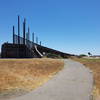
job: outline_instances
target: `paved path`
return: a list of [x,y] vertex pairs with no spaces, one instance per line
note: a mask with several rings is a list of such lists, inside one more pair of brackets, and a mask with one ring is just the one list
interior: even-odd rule
[[23,96],[11,99],[9,100],[93,100],[91,99],[91,95],[93,84],[93,78],[92,74],[89,69],[86,68],[81,64],[77,62],[75,62],[71,60],[65,60],[65,64],[64,69],[57,74],[58,75],[55,75],[53,79],[48,81],[46,84],[33,91],[30,93]]

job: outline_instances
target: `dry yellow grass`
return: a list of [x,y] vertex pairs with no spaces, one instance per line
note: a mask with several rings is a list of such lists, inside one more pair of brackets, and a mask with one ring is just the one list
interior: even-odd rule
[[60,70],[62,69],[64,64],[63,61],[59,60],[49,59],[43,58],[45,59],[0,59],[0,92],[12,90],[18,89],[22,89],[28,91],[32,90],[37,87],[41,85],[50,79],[50,77],[51,77]]
[[90,59],[82,58],[78,58],[74,57],[73,59],[80,62],[90,69],[92,70],[94,77],[95,82],[94,91],[93,91],[95,96],[100,96],[100,59]]

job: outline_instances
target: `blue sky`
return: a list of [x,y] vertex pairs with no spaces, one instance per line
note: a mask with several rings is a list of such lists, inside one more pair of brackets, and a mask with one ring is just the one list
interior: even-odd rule
[[[35,36],[36,34],[42,42],[43,45],[48,47],[52,48],[65,52],[75,54],[87,54],[87,52],[91,52],[93,54],[100,54],[100,7],[100,0],[0,0],[0,45],[7,41],[10,42],[12,42],[12,26],[15,25],[16,27],[16,35],[17,33],[17,15],[20,15],[21,17],[21,22],[23,22],[23,18],[26,17],[27,21],[27,27],[29,26],[31,30],[30,29],[31,33],[34,32],[35,32]],[[22,28],[22,23],[21,26]]]

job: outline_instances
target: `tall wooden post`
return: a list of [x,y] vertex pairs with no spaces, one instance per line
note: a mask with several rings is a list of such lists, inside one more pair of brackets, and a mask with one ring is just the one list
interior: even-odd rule
[[42,43],[41,42],[40,40],[40,47]]
[[18,44],[20,44],[20,16],[18,16]]
[[15,27],[13,25],[13,44],[15,44]]
[[36,44],[38,44],[38,37],[36,37]]
[[34,31],[32,34],[32,41],[34,44]]
[[28,26],[28,40],[30,40],[30,28]]
[[23,43],[25,46],[25,40],[26,28],[26,19],[24,19],[23,26]]

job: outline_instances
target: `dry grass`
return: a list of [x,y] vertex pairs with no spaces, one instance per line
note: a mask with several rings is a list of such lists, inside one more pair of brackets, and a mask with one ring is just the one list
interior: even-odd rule
[[29,91],[32,90],[37,87],[41,85],[50,79],[50,77],[51,77],[60,70],[62,69],[64,64],[63,61],[59,60],[49,59],[44,58],[46,59],[0,59],[0,92],[6,91],[10,90],[21,89]]
[[82,58],[78,58],[74,57],[73,59],[80,62],[92,70],[93,72],[95,82],[94,95],[96,96],[100,96],[100,59],[90,59]]

